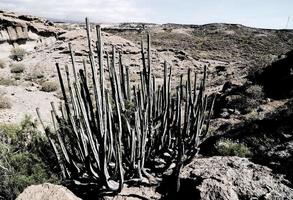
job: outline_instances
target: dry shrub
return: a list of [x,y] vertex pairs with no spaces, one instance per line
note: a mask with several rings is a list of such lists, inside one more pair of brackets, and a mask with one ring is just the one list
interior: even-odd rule
[[0,77],[0,85],[9,86],[13,85],[17,85],[17,83],[15,82],[16,81],[11,78],[8,78]]
[[246,92],[247,95],[251,98],[258,100],[260,100],[264,98],[263,87],[259,85],[252,85],[248,87],[245,92]]
[[45,78],[44,77],[44,72],[39,70],[35,70],[29,74],[25,77],[25,80],[30,81],[35,81],[41,79]]
[[54,169],[56,163],[47,160],[54,156],[52,151],[50,151],[48,142],[39,131],[37,127],[37,123],[30,116],[26,116],[19,124],[11,123],[0,123],[0,166],[0,200],[11,200],[16,198],[26,187],[47,182],[58,184],[60,184],[58,177],[58,171]]
[[20,47],[16,47],[12,49],[11,48],[10,54],[11,52],[10,58],[13,60],[19,61],[23,60],[23,59],[26,54],[26,50]]
[[41,91],[48,92],[53,92],[57,90],[58,90],[58,84],[55,82],[51,81],[47,81],[41,84]]
[[11,73],[23,73],[25,70],[25,68],[23,64],[21,63],[13,63],[10,65],[11,71],[10,69]]
[[247,144],[236,142],[238,141],[233,141],[229,139],[227,139],[223,138],[225,139],[221,139],[215,144],[216,149],[220,155],[225,156],[233,156],[244,157],[248,157],[252,154],[250,150],[246,145]]

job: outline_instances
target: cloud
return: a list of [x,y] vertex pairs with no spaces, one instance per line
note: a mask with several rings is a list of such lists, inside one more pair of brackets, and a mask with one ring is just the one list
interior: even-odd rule
[[12,11],[22,12],[34,15],[58,19],[79,20],[83,20],[87,15],[92,21],[99,22],[120,22],[143,21],[147,21],[149,14],[149,9],[146,7],[142,7],[139,5],[139,1],[135,0],[49,0],[6,0],[0,0],[0,8]]

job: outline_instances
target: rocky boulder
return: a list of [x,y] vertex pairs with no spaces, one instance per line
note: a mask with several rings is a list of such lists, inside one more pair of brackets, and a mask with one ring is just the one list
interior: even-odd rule
[[71,191],[66,188],[62,186],[46,183],[44,184],[38,185],[34,185],[30,186],[27,188],[18,196],[16,200],[81,200],[81,199],[75,196]]
[[272,170],[266,167],[252,163],[247,158],[231,157],[213,157],[209,158],[202,158],[193,160],[192,162],[183,168],[180,174],[181,184],[181,188],[179,192],[180,196],[186,196],[184,199],[220,200],[232,200],[255,199],[264,199],[268,200],[283,199],[293,199],[293,189],[292,189],[286,185],[286,180],[282,177],[273,175]]

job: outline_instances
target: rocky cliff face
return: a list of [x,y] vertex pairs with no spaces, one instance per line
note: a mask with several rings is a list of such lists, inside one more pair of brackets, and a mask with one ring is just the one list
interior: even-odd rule
[[28,51],[30,51],[40,46],[39,44],[46,45],[50,44],[55,41],[59,34],[63,32],[59,29],[55,28],[53,23],[41,18],[31,16],[27,15],[20,15],[10,12],[0,11],[0,43],[1,57],[4,58],[9,56],[9,52],[11,48],[17,46],[21,46]]

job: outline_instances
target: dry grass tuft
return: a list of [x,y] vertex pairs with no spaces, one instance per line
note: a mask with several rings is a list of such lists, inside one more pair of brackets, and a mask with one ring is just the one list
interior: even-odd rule
[[12,49],[11,48],[11,53],[10,58],[13,60],[19,61],[23,60],[26,54],[26,50],[20,47],[16,47]]
[[58,90],[58,84],[55,82],[51,81],[47,81],[41,84],[41,91],[48,92],[53,92],[57,90]]
[[0,85],[9,86],[13,85],[17,85],[16,81],[12,78],[8,78],[0,77]]
[[13,63],[10,65],[11,71],[10,69],[11,73],[23,73],[25,70],[25,68],[23,64],[21,63]]

